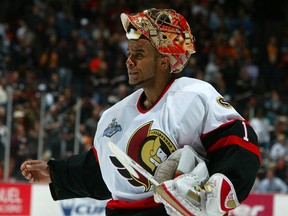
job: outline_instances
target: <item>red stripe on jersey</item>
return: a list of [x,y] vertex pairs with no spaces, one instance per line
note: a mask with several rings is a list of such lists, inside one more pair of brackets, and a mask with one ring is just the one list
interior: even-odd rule
[[207,153],[209,153],[215,150],[228,146],[233,145],[237,145],[242,147],[251,152],[255,154],[261,159],[260,153],[258,148],[259,147],[248,141],[242,140],[244,139],[235,135],[230,135],[230,136],[219,139],[219,140],[207,149]]
[[[216,129],[215,130],[219,130],[217,129],[225,127],[228,125],[233,124],[238,120],[232,120],[230,121],[225,123],[221,125]],[[213,130],[205,134],[202,134],[200,138],[203,139],[208,135],[214,132],[215,131]]]
[[97,151],[95,147],[93,146],[92,145],[92,149],[97,163],[99,164],[99,161]]
[[106,207],[110,209],[145,209],[158,207],[162,205],[161,203],[157,203],[154,201],[154,197],[149,197],[149,198],[137,201],[131,202],[127,202],[120,200],[116,200],[112,199],[108,201]]

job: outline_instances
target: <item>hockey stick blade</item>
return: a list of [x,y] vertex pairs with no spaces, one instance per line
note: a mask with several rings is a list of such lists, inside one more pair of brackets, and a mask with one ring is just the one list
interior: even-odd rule
[[135,170],[136,170],[140,173],[152,183],[153,185],[158,186],[159,186],[159,184],[158,182],[153,175],[152,175],[140,165],[130,157],[121,150],[117,145],[112,142],[108,142],[108,146],[115,156],[121,163],[134,177],[139,178],[139,176]]

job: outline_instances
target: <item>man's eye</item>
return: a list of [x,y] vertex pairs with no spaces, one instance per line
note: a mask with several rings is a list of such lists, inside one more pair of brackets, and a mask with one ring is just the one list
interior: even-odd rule
[[144,56],[140,53],[137,53],[136,56],[138,58],[142,58]]

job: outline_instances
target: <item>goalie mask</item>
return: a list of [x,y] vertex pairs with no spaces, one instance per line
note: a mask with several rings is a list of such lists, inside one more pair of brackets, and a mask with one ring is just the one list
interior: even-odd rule
[[191,54],[195,53],[194,38],[191,33],[189,25],[183,16],[173,10],[169,9],[149,9],[136,14],[121,14],[121,20],[126,33],[127,39],[139,39],[142,34],[149,39],[154,47],[158,50],[159,53],[169,56],[170,60],[170,67],[171,73],[179,73],[185,66],[190,58]]

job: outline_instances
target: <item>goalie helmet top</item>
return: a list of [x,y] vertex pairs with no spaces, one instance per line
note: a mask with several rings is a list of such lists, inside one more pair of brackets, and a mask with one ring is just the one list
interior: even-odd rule
[[188,61],[192,53],[195,53],[194,38],[192,34],[188,23],[184,17],[180,14],[171,9],[156,9],[152,8],[139,13],[133,14],[129,14],[121,13],[121,20],[126,33],[127,39],[139,39],[142,34],[149,39],[154,47],[162,54],[166,54],[170,59],[170,63],[171,73],[176,73],[180,72],[184,68]]

